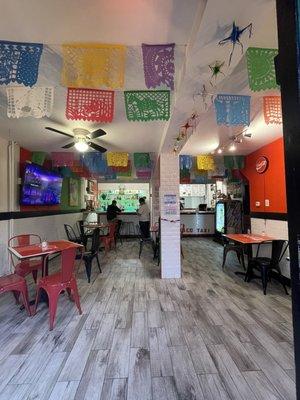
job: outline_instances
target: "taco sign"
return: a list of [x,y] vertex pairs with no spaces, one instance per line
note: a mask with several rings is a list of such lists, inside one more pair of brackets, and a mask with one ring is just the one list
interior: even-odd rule
[[255,168],[257,173],[261,174],[265,173],[268,168],[269,164],[269,162],[267,158],[263,156],[260,156],[256,161]]

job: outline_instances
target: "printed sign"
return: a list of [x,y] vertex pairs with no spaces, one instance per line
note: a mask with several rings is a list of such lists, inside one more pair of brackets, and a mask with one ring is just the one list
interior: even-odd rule
[[260,156],[256,161],[255,168],[257,173],[261,174],[265,173],[268,168],[269,164],[269,162],[267,158],[263,156]]
[[178,212],[177,196],[172,194],[168,194],[164,195],[164,214],[167,215],[176,215]]

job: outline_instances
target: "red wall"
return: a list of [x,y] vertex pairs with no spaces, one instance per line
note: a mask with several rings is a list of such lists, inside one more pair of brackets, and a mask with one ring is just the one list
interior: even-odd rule
[[[286,198],[285,171],[284,158],[283,138],[281,138],[273,142],[246,156],[245,167],[242,172],[249,179],[250,195],[250,208],[251,212],[262,212],[287,213]],[[264,156],[268,158],[269,162],[269,166],[267,170],[263,175],[256,172],[255,167],[256,161],[260,156]],[[265,205],[265,200],[268,199],[270,204],[268,208]],[[260,202],[260,206],[258,208],[255,204],[256,202]]]

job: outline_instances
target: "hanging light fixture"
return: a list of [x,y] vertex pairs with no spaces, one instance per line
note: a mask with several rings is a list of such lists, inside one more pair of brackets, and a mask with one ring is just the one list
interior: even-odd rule
[[232,152],[236,150],[236,146],[233,142],[229,147],[228,150]]
[[79,138],[76,142],[74,146],[75,146],[75,147],[79,152],[83,152],[87,151],[89,147],[87,143],[85,138]]
[[222,148],[219,148],[217,151],[218,154],[222,154],[223,150]]

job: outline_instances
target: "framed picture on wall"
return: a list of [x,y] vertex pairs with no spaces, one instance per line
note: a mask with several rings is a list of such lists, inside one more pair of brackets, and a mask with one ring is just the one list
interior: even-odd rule
[[73,178],[69,178],[69,205],[72,206],[79,206],[79,182],[78,180]]

